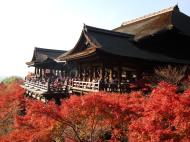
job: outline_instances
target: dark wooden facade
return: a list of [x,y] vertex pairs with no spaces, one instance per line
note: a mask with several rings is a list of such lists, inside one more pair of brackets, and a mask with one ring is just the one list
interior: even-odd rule
[[41,99],[39,100],[45,101],[48,99],[54,98],[58,100],[59,100],[60,96],[61,93],[65,93],[65,88],[63,87],[55,88],[52,83],[51,85],[50,82],[51,80],[55,80],[55,78],[59,76],[63,76],[65,73],[65,62],[57,62],[56,59],[59,56],[66,52],[67,51],[50,49],[39,48],[35,47],[34,50],[33,56],[31,61],[26,63],[29,67],[34,67],[34,73],[27,75],[25,79],[25,83],[23,86],[26,90],[26,94],[34,98]]
[[56,58],[59,56],[66,52],[67,51],[59,50],[49,49],[39,48],[35,47],[32,59],[31,61],[26,63],[29,67],[31,66],[35,68],[35,75],[37,75],[41,77],[43,76],[47,69],[51,73],[60,72],[62,71],[63,73],[64,69],[64,64],[66,63],[62,62],[58,62],[57,63]]
[[104,79],[108,77],[110,82],[115,75],[119,81],[122,79],[122,75],[123,71],[139,74],[145,71],[151,71],[153,67],[160,65],[169,64],[186,64],[190,63],[186,60],[171,57],[158,52],[152,52],[148,50],[144,50],[143,48],[138,47],[138,44],[133,40],[134,36],[128,34],[111,31],[88,26],[85,25],[82,32],[81,36],[78,42],[74,48],[70,51],[58,57],[57,60],[64,61],[68,63],[68,64],[73,63],[77,67],[78,71],[77,77],[81,80],[87,80],[85,77],[85,79],[81,78],[81,74],[84,74],[88,69],[88,79],[91,81],[96,75],[96,69],[99,73],[98,79]]
[[107,30],[84,25],[80,38],[74,48],[69,51],[63,53],[59,52],[54,56],[53,50],[48,52],[44,57],[44,53],[38,53],[39,49],[35,49],[34,55],[32,61],[26,64],[34,66],[37,68],[48,68],[52,70],[61,70],[64,72],[63,77],[66,81],[67,85],[70,90],[89,91],[95,92],[101,90],[109,90],[111,85],[114,91],[121,91],[121,86],[133,80],[140,78],[143,73],[152,73],[154,68],[160,66],[171,64],[172,65],[189,65],[190,61],[189,51],[190,41],[190,18],[178,10],[180,9],[176,6],[141,17],[131,21],[125,22],[119,27],[113,30]]

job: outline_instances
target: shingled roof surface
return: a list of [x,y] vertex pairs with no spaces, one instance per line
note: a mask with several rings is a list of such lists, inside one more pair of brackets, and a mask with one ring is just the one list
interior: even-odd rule
[[144,17],[137,18],[133,20],[125,22],[123,22],[121,26],[113,30],[116,31],[125,33],[129,33],[135,35],[135,39],[137,40],[149,35],[152,35],[160,31],[165,30],[169,30],[173,28],[174,27],[178,29],[184,33],[190,36],[190,18],[186,15],[180,12],[178,6],[174,6],[176,7],[171,7],[148,15],[142,16]]
[[[117,32],[109,30],[101,29],[85,25],[80,38],[78,42],[75,47],[66,54],[61,55],[56,59],[61,60],[68,60],[76,58],[81,58],[97,51],[97,50],[102,51],[109,54],[121,56],[130,58],[141,59],[147,60],[164,62],[177,63],[188,63],[185,61],[172,58],[159,54],[152,53],[139,48],[134,45],[133,40],[133,36],[128,34],[122,33]],[[86,48],[81,48],[81,46],[87,41],[89,41],[92,47]],[[86,39],[86,40],[83,39],[87,38]],[[84,42],[83,44],[81,43]]]
[[39,48],[35,47],[32,59],[31,61],[26,63],[27,65],[31,65],[31,64],[43,62],[47,60],[48,59],[52,59],[52,60],[56,58],[62,54],[66,52],[67,51],[59,50],[51,49]]

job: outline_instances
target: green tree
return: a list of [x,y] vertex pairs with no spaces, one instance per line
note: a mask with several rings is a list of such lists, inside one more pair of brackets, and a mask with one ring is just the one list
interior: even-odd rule
[[2,81],[3,84],[7,84],[16,83],[22,83],[23,81],[23,79],[21,77],[17,76],[12,76],[8,77],[3,80]]

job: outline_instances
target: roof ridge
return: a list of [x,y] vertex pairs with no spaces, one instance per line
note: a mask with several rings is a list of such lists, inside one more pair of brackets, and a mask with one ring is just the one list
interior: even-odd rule
[[117,36],[128,37],[129,38],[134,36],[135,35],[124,33],[123,33],[111,30],[104,29],[91,26],[85,25],[84,26],[83,30],[85,31],[92,30],[90,31],[100,32],[106,34],[111,34]]
[[175,8],[175,7],[179,7],[176,5],[174,6],[160,10],[161,11],[154,12],[140,17],[127,21],[122,23],[121,26],[123,26],[134,23],[135,22],[136,22],[149,18],[159,15],[163,14],[164,13],[173,11]]
[[65,52],[65,50],[52,49],[44,48],[35,47],[35,49],[39,51],[39,50],[44,51],[48,51],[61,52]]

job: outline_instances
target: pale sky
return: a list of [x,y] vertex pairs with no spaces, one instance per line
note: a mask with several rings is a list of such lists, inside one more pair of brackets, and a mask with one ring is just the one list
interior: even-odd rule
[[91,26],[95,26],[100,28],[111,29],[115,28],[121,25],[122,22],[136,18],[140,16],[161,10],[178,4],[181,11],[190,16],[190,0],[0,0],[0,50],[1,48],[0,57],[0,76],[8,76],[12,75],[25,76],[29,69],[24,62],[30,61],[32,57],[34,47],[48,48],[53,49],[68,50],[74,47],[79,37],[84,23]]

